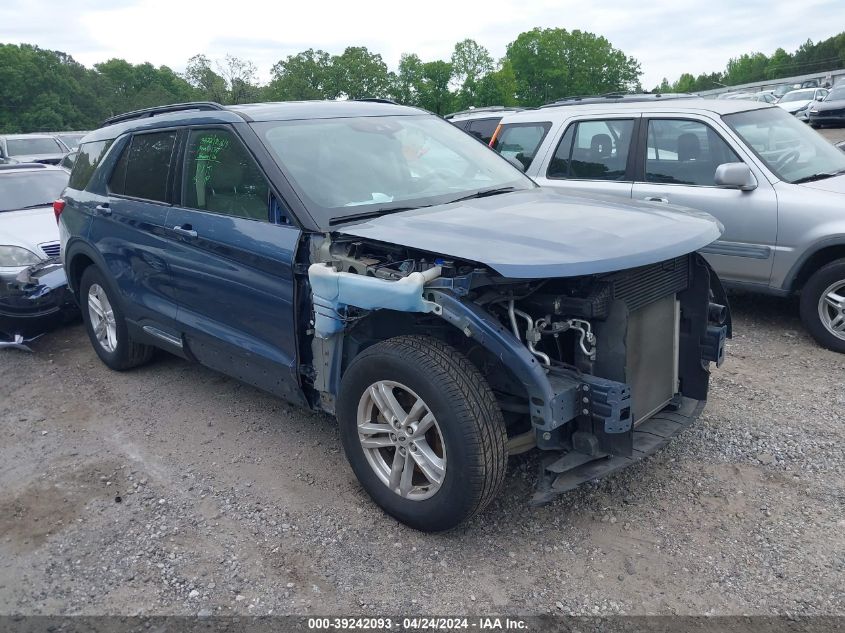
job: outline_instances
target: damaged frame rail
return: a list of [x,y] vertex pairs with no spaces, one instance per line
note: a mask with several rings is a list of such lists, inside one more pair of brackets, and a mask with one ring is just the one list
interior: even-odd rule
[[[689,287],[677,295],[682,307],[695,315],[680,332],[678,372],[684,389],[662,410],[634,427],[631,388],[627,384],[585,373],[577,368],[556,362],[547,367],[532,350],[499,320],[481,306],[465,298],[474,276],[442,277],[439,265],[394,281],[335,270],[330,263],[312,264],[308,270],[314,309],[313,361],[315,366],[314,387],[320,394],[323,409],[334,412],[334,396],[339,392],[344,330],[349,322],[348,307],[370,310],[388,309],[397,311],[435,314],[497,357],[523,386],[528,398],[528,413],[536,447],[548,453],[542,461],[540,477],[532,503],[542,504],[582,483],[616,471],[656,451],[695,420],[705,405],[710,362],[721,364],[730,326],[724,324],[725,308],[709,299],[727,301],[718,279],[713,293],[710,268],[700,255],[690,257],[691,276]],[[688,327],[695,322],[701,327]]]

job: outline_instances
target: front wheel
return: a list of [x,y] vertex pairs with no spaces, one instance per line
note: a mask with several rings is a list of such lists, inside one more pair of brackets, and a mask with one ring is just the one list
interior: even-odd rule
[[800,311],[803,324],[820,345],[837,352],[845,353],[845,258],[826,265],[814,273],[807,282],[801,292]]
[[507,463],[506,432],[501,412],[487,382],[474,365],[459,352],[436,339],[422,336],[402,336],[374,344],[354,359],[344,375],[338,400],[337,413],[344,450],[355,474],[372,499],[388,513],[411,527],[425,531],[441,531],[454,527],[482,510],[497,494],[503,482]]

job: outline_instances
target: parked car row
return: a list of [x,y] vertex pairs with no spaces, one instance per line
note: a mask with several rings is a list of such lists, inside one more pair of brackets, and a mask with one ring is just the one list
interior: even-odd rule
[[87,132],[58,132],[54,133],[45,133],[13,134],[0,135],[0,165],[19,163],[41,163],[57,165],[63,162],[67,163],[67,158],[76,148],[79,141]]

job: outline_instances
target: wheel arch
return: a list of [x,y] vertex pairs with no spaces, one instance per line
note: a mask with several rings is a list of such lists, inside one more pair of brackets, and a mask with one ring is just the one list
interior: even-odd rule
[[845,258],[845,235],[816,245],[815,249],[807,252],[794,266],[787,277],[784,288],[791,292],[799,292],[814,273],[824,266],[834,261]]
[[66,249],[65,260],[65,267],[68,285],[76,298],[79,299],[79,293],[80,281],[84,273],[85,269],[92,265],[98,266],[101,270],[106,271],[105,263],[98,252],[83,242],[78,241],[69,243]]
[[465,355],[482,373],[494,389],[498,388],[517,392],[527,398],[528,392],[525,385],[513,371],[508,357],[496,355],[480,341],[468,335],[454,323],[438,316],[382,309],[374,311],[359,321],[345,333],[343,339],[342,360],[340,364],[338,379],[342,379],[350,363],[365,350],[375,344],[396,337],[410,335],[421,335],[430,337],[445,343]]

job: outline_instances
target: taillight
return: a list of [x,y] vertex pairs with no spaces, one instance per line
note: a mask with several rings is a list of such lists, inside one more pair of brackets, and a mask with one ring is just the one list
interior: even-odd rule
[[498,124],[493,134],[489,143],[489,147],[494,148],[498,136],[502,127],[502,123]]
[[60,217],[65,207],[66,202],[62,199],[58,199],[53,202],[53,208],[56,221],[58,223]]

